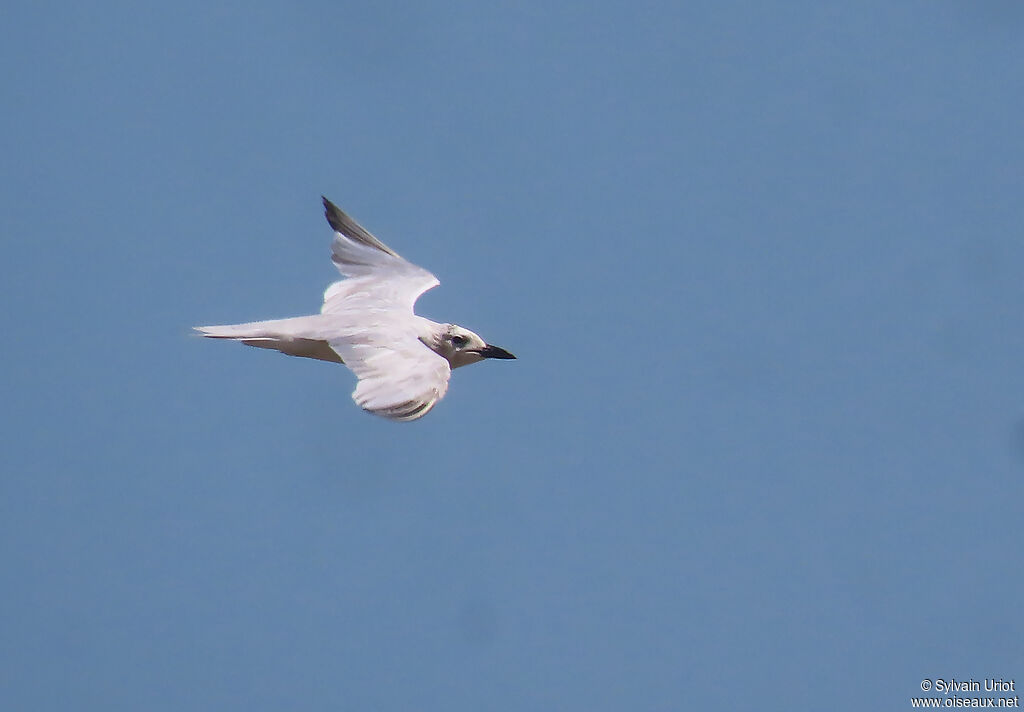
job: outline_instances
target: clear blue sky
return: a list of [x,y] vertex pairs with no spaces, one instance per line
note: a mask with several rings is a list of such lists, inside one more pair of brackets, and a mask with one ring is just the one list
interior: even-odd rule
[[[1024,678],[1021,613],[1024,470],[1024,124],[1024,9],[1019,2],[673,2],[185,3],[13,3],[0,26],[2,317],[0,470],[0,701],[18,710],[905,710],[923,678]],[[321,192],[443,283],[418,303],[422,315],[463,324],[520,357],[456,371],[448,397],[421,422],[396,425],[364,414],[349,400],[354,380],[346,368],[190,337],[190,326],[315,313],[333,271]]]

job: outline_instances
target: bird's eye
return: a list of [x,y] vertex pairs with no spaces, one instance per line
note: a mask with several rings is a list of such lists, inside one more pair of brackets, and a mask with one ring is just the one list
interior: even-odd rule
[[453,335],[450,340],[453,346],[457,348],[461,348],[465,346],[468,342],[467,337],[460,335]]

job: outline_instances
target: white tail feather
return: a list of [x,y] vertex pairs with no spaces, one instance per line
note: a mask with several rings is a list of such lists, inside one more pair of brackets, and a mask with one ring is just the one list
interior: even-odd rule
[[206,338],[235,340],[249,346],[276,350],[289,355],[339,363],[343,363],[342,359],[329,345],[326,340],[318,338],[315,327],[316,317],[298,317],[287,319],[262,321],[238,324],[193,327]]

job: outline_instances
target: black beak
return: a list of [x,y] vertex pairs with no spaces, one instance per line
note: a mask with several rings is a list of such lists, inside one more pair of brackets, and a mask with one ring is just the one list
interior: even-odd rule
[[517,359],[514,355],[502,348],[491,345],[486,345],[477,352],[484,358],[503,359]]

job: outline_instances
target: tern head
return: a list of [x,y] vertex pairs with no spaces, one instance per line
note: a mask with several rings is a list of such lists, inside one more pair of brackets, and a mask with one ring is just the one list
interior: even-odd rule
[[432,334],[430,339],[423,342],[448,361],[452,369],[490,358],[497,359],[516,359],[514,355],[502,348],[488,344],[477,334],[460,326],[452,324],[436,324],[437,330]]

